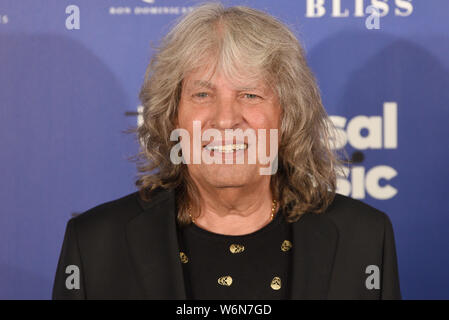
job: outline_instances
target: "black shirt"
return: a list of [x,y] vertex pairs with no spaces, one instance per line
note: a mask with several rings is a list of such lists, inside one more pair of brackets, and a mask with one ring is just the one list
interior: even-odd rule
[[290,264],[290,255],[292,246],[290,224],[285,221],[282,211],[279,211],[271,222],[262,228],[252,233],[240,236],[233,236],[214,233],[201,228],[193,223],[180,229],[180,258],[182,263],[187,294],[187,299],[221,299],[225,300],[236,299],[288,299],[289,290],[288,283]]

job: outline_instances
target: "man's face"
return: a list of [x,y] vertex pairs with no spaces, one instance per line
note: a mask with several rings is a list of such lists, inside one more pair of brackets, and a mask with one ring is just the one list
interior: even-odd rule
[[[190,136],[190,146],[182,143],[183,155],[187,154],[184,149],[190,148],[190,160],[187,165],[190,175],[194,181],[208,187],[222,188],[233,187],[239,187],[256,183],[268,177],[260,174],[259,168],[266,168],[270,165],[260,163],[258,142],[266,147],[266,156],[277,154],[277,150],[270,150],[270,129],[275,129],[279,131],[281,111],[276,94],[267,85],[261,82],[254,83],[234,82],[226,78],[221,72],[217,72],[208,80],[207,68],[190,73],[183,81],[181,96],[178,110],[177,127],[187,130]],[[210,138],[201,142],[200,148],[196,149],[216,159],[221,158],[221,164],[214,163],[208,164],[202,159],[200,164],[193,164],[194,142],[194,121],[201,121],[201,136],[210,129],[215,129],[221,133],[221,139]],[[255,133],[255,141],[245,136],[241,139],[234,137],[226,141],[225,130],[241,129],[244,133],[248,128]],[[260,139],[262,134],[257,129],[266,129],[265,141]],[[249,160],[248,153],[256,156],[255,161]],[[237,163],[237,159],[242,160],[243,164]]]

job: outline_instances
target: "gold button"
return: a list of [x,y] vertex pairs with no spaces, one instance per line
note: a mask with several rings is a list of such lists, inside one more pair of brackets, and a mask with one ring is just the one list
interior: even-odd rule
[[271,282],[271,288],[274,290],[279,290],[281,287],[281,279],[278,277],[274,277],[272,281]]
[[186,254],[184,252],[180,252],[180,259],[182,263],[186,263],[188,262],[188,258]]
[[231,244],[229,248],[230,252],[234,254],[236,253],[240,253],[244,251],[244,247],[243,245],[235,244]]
[[226,286],[230,286],[232,284],[232,280],[233,281],[231,276],[223,276],[218,279],[218,283],[221,285]]
[[292,247],[292,243],[288,240],[284,240],[282,244],[281,245],[281,250],[285,252],[291,249]]

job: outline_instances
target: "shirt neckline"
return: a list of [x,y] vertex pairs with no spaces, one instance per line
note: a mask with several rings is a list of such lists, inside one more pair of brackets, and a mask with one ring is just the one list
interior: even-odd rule
[[239,235],[229,235],[217,233],[202,228],[194,223],[192,223],[187,227],[193,232],[204,237],[216,239],[221,240],[228,241],[232,240],[233,241],[239,240],[250,239],[256,237],[273,229],[281,223],[284,219],[282,210],[280,208],[274,218],[267,224],[261,228],[253,232],[247,234]]

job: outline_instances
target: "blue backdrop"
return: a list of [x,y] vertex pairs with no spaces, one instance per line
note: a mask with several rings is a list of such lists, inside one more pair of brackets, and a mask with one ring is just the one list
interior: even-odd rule
[[[175,0],[28,0],[0,0],[0,199],[2,203],[0,217],[0,299],[49,299],[66,222],[74,214],[134,191],[135,165],[126,159],[137,152],[138,145],[134,137],[122,132],[138,122],[138,93],[151,52],[151,43],[157,43],[178,17],[198,2]],[[224,4],[244,4],[267,11],[291,26],[300,38],[307,52],[310,65],[318,79],[326,109],[339,130],[338,147],[344,146],[355,162],[348,171],[348,176],[339,180],[339,192],[362,200],[386,212],[392,220],[396,238],[402,293],[408,299],[449,298],[449,156],[449,24],[449,0],[298,0],[254,1],[225,1]],[[382,16],[378,20],[364,10],[373,3]]]

